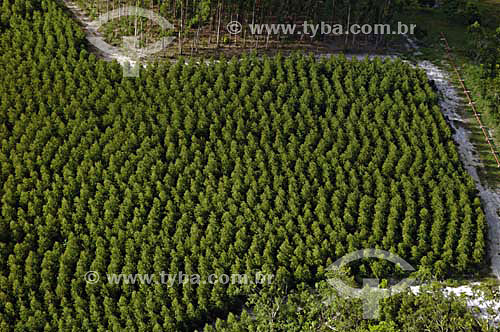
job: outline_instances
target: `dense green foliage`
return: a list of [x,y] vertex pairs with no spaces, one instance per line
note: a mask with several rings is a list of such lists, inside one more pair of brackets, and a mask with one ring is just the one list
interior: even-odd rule
[[[473,183],[461,165],[448,128],[424,72],[399,61],[348,61],[342,56],[316,62],[312,57],[266,58],[247,57],[205,65],[160,63],[148,66],[137,79],[123,78],[120,65],[99,60],[82,49],[83,34],[54,1],[3,0],[0,47],[0,203],[0,331],[187,331],[235,310],[254,289],[249,285],[140,285],[86,284],[83,275],[90,270],[106,273],[152,273],[160,271],[207,274],[268,272],[276,275],[276,281],[265,291],[274,292],[303,282],[311,284],[325,277],[324,269],[340,256],[359,248],[376,247],[395,252],[426,274],[438,276],[467,272],[484,264],[486,223]],[[391,271],[387,265],[358,265],[360,271],[382,274]]]
[[466,66],[466,74],[471,83],[471,88],[481,110],[484,110],[487,116],[488,123],[498,129],[500,129],[500,27],[492,31],[477,22],[469,27],[470,44],[469,54],[473,60],[473,65]]
[[301,288],[297,291],[272,297],[262,296],[252,296],[248,303],[252,309],[247,308],[237,315],[230,312],[225,320],[219,319],[213,324],[207,325],[202,331],[207,332],[235,332],[252,331],[265,332],[269,331],[298,332],[318,332],[341,331],[372,332],[419,332],[423,331],[474,332],[487,332],[500,331],[499,327],[484,319],[478,319],[467,309],[465,300],[452,295],[445,296],[442,288],[438,285],[432,285],[424,286],[418,295],[406,292],[381,301],[380,316],[376,319],[364,319],[361,300],[346,299],[338,295],[325,281],[317,284],[313,292],[308,288]]

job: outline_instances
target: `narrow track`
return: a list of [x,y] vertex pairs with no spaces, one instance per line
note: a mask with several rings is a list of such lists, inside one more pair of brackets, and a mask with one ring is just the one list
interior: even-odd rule
[[[87,39],[92,46],[91,39],[98,39],[104,41],[103,37],[98,29],[98,22],[90,18],[76,3],[71,0],[61,0],[65,7],[72,13],[75,18],[81,25],[85,33]],[[126,56],[117,48],[109,48],[110,52],[105,52],[100,49],[96,47],[92,47],[93,51],[100,57],[107,61],[117,60],[121,64],[128,62],[135,65],[135,61],[131,58]]]

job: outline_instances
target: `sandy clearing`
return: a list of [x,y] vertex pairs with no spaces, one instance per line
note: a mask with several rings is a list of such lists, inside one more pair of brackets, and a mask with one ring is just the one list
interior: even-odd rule
[[[495,324],[500,323],[500,300],[486,300],[484,292],[474,287],[479,285],[479,283],[475,282],[468,285],[453,287],[443,287],[442,291],[446,295],[450,295],[452,294],[458,297],[462,297],[465,299],[467,307],[479,309],[478,316],[489,321],[491,323]],[[421,290],[421,286],[411,286],[410,291],[414,294],[419,294]]]
[[[98,20],[93,20],[85,14],[85,12],[76,5],[73,1],[69,0],[63,0],[65,5],[73,14],[82,25],[87,38],[94,45],[98,44],[104,45],[106,44],[101,34],[98,30]],[[128,62],[131,66],[135,65],[136,61],[129,57],[123,54],[118,48],[114,47],[111,48],[107,47],[96,47],[101,57],[108,61],[115,60],[122,65]],[[105,52],[101,50],[107,49],[109,48],[111,52]]]

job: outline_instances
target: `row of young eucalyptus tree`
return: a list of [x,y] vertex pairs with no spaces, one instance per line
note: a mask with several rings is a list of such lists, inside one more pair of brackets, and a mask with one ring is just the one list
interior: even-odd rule
[[[167,1],[153,0],[96,0],[92,1],[79,0],[75,2],[94,18],[100,15],[125,6],[136,6],[149,9],[161,15],[174,24],[176,28],[175,32],[180,54],[187,48],[197,48],[201,45],[217,48],[229,43],[233,46],[239,46],[247,48],[257,48],[268,44],[270,38],[276,41],[313,41],[312,37],[304,34],[288,35],[278,33],[272,36],[264,29],[259,35],[252,35],[247,24],[270,24],[274,23],[302,25],[305,21],[312,23],[326,22],[330,24],[341,24],[346,27],[355,24],[394,23],[394,15],[410,4],[411,0],[401,0],[393,1],[389,0],[377,1],[363,0],[359,1],[339,0],[318,1],[314,0],[303,1],[293,0],[280,1],[260,0],[247,1],[225,0],[171,0]],[[383,41],[384,35],[368,35],[361,37],[354,34],[348,36],[318,35],[317,38],[333,40],[344,46],[370,42],[374,44],[379,44]],[[236,36],[227,32],[226,25],[232,21],[237,21],[241,23],[243,28],[242,32]],[[151,30],[151,23],[142,23],[149,26],[137,29],[137,19],[118,18],[124,20],[128,26],[133,25],[137,34],[143,35],[142,30],[147,31]],[[115,31],[119,27],[124,28],[123,24],[116,22],[110,24]]]
[[[362,0],[327,0],[323,1],[311,0],[306,1],[290,0],[283,1],[257,0],[246,1],[236,0],[97,0],[90,1],[75,0],[79,7],[83,9],[93,18],[124,6],[136,6],[151,10],[169,20],[176,28],[168,33],[177,37],[178,54],[193,54],[201,50],[217,50],[221,47],[232,47],[248,49],[290,46],[298,44],[312,45],[320,39],[323,46],[329,45],[338,48],[376,48],[387,45],[395,38],[390,34],[348,34],[322,33],[313,34],[302,31],[302,23],[316,24],[323,23],[342,25],[345,31],[354,24],[388,24],[395,27],[397,15],[412,6],[429,5],[428,1],[418,0],[384,0],[380,1]],[[142,40],[163,34],[157,30],[150,20],[126,17],[124,15],[106,25],[106,37],[113,42],[114,38],[121,40],[124,31],[133,27],[134,34]],[[294,24],[302,33],[287,33],[278,29],[273,32],[265,27],[258,28],[255,33],[248,24]],[[444,0],[439,3],[450,13],[465,12],[471,2],[467,0]],[[226,28],[228,23],[236,21],[242,24],[240,33],[233,34]],[[428,27],[417,27],[422,30]]]

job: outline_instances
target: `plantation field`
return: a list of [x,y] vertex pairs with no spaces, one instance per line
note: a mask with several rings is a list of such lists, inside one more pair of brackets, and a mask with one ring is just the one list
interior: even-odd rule
[[[402,62],[348,61],[340,56],[319,62],[303,56],[259,60],[251,57],[208,65],[150,65],[138,79],[123,79],[119,65],[98,62],[93,57],[53,58],[55,81],[46,77],[47,73],[20,60],[19,66],[2,66],[2,96],[15,89],[18,98],[2,98],[1,117],[2,276],[3,326],[52,326],[56,320],[66,330],[82,325],[85,330],[110,329],[119,330],[128,325],[150,329],[156,325],[183,330],[231,310],[253,287],[246,285],[175,285],[170,288],[133,285],[85,284],[84,272],[115,273],[147,273],[162,271],[206,274],[271,272],[277,276],[271,287],[314,281],[324,277],[324,269],[336,259],[354,250],[371,246],[393,251],[421,270],[440,276],[468,271],[484,263],[486,223],[472,182],[461,166],[449,131],[424,73]],[[374,273],[380,274],[389,267],[375,264]],[[3,60],[17,52],[12,47]],[[18,42],[15,36],[2,42]]]
[[[0,47],[0,204],[0,331],[191,331],[231,312],[238,313],[247,297],[258,292],[270,294],[302,284],[311,285],[325,278],[327,267],[345,254],[363,248],[380,248],[397,254],[414,266],[419,276],[440,278],[476,272],[485,265],[487,223],[472,179],[464,169],[426,73],[399,60],[348,60],[342,56],[319,60],[299,54],[288,57],[260,58],[253,55],[204,63],[154,63],[141,70],[140,78],[124,78],[119,64],[105,62],[83,50],[83,34],[55,2],[43,1],[40,12],[28,6],[18,9],[18,17],[2,19]],[[199,274],[203,280],[212,274],[274,274],[270,285],[208,284],[111,284],[104,280],[107,273],[150,273]],[[388,262],[364,261],[352,268],[364,275],[384,276],[401,273]],[[85,282],[86,271],[96,271],[103,279],[96,283]]]

